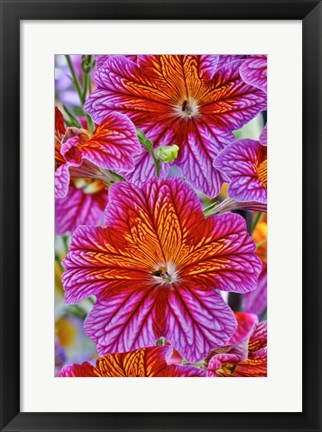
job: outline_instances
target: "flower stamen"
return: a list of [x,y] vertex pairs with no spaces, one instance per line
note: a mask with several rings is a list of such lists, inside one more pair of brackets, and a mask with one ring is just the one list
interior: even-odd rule
[[173,263],[169,263],[166,265],[159,265],[156,270],[152,271],[151,275],[153,276],[155,281],[162,284],[167,283],[172,283],[178,281],[178,272],[177,272]]

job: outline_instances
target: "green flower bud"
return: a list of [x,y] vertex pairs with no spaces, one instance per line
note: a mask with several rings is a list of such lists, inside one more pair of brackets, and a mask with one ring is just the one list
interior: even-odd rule
[[179,147],[175,144],[170,146],[161,146],[157,148],[156,154],[157,158],[161,160],[165,163],[173,162],[178,156]]

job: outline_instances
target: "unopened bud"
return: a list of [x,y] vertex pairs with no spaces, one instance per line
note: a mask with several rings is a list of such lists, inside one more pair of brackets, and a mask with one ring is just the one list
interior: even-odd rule
[[161,160],[165,163],[173,162],[178,156],[179,147],[175,144],[170,146],[161,146],[157,148],[156,154],[157,158]]

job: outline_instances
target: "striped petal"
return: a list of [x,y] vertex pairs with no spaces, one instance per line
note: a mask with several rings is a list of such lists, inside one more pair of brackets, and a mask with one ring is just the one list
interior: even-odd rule
[[257,288],[254,291],[247,293],[243,296],[243,310],[249,312],[260,315],[264,312],[267,306],[267,269],[265,265],[262,272],[260,275]]
[[266,148],[255,141],[248,139],[243,139],[232,144],[225,148],[215,160],[214,164],[216,168],[224,173],[230,180],[230,184],[228,190],[229,196],[239,201],[256,201],[265,204],[267,203],[267,153]]
[[246,83],[258,88],[267,93],[267,55],[255,55],[245,61],[241,66],[240,70],[240,74],[242,78]]
[[60,373],[60,377],[201,377],[205,376],[205,372],[195,367],[189,366],[168,365],[167,360],[171,356],[172,348],[167,346],[154,347],[139,349],[134,351],[103,356],[96,361],[96,366],[92,366],[87,362],[80,365],[65,366]]
[[99,180],[86,182],[85,180],[80,179],[76,180],[76,184],[82,183],[81,187],[76,187],[73,183],[70,184],[68,193],[64,199],[56,199],[55,204],[55,231],[57,235],[64,235],[65,233],[74,231],[79,225],[98,225],[103,217],[103,213],[107,203],[107,192],[103,183]]
[[82,158],[85,158],[94,164],[100,167],[115,170],[121,170],[130,171],[134,169],[133,155],[137,154],[141,152],[141,147],[137,138],[135,127],[128,117],[117,112],[113,112],[108,115],[96,129],[92,138],[82,143],[81,150]]
[[65,198],[68,193],[69,184],[70,180],[69,168],[69,164],[65,163],[57,168],[55,172],[55,198],[60,199]]
[[263,321],[255,324],[247,342],[247,340],[231,345],[213,351],[210,359],[207,359],[208,364],[207,369],[207,376],[214,377],[267,377],[267,321]]

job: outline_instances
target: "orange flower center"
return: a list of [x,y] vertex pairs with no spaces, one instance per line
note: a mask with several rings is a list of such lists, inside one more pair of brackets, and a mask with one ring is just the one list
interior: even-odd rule
[[104,182],[98,179],[82,178],[76,178],[78,179],[74,179],[74,183],[77,189],[82,189],[85,194],[94,194],[99,192],[106,188]]
[[257,171],[258,179],[261,181],[265,188],[267,188],[267,159],[264,159],[257,167]]
[[216,374],[220,376],[226,376],[233,375],[237,365],[235,364],[224,362],[223,364],[222,362],[221,368],[216,370]]

